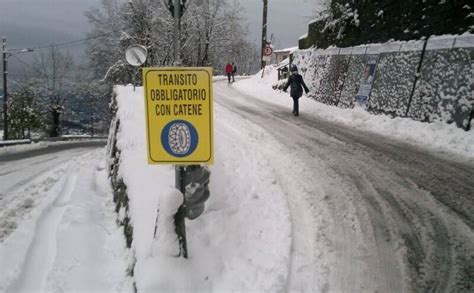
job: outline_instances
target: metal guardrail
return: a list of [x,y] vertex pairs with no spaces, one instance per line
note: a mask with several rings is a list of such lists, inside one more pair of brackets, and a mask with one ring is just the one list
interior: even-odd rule
[[30,144],[32,141],[28,139],[23,139],[21,140],[16,140],[0,141],[0,147],[13,146],[15,145]]
[[50,142],[71,141],[92,140],[106,140],[108,136],[92,136],[94,137],[88,136],[68,136],[66,137],[42,138],[34,139],[24,139],[16,140],[0,141],[0,147],[7,147],[11,146],[28,144],[42,142]]

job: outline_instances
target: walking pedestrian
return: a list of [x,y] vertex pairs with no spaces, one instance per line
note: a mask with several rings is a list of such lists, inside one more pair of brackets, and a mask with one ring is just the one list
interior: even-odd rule
[[231,83],[231,79],[233,70],[233,65],[230,63],[228,63],[225,68],[225,72],[226,72],[228,78],[228,82]]
[[235,82],[235,74],[237,71],[237,67],[233,61],[232,64],[233,67],[232,72],[232,82]]
[[303,92],[303,87],[306,93],[310,92],[309,91],[308,87],[306,86],[302,77],[298,72],[296,65],[291,66],[291,74],[283,90],[286,92],[287,88],[291,86],[290,92],[290,96],[292,97],[294,102],[293,107],[293,113],[295,116],[299,116],[299,103],[298,99],[302,96]]

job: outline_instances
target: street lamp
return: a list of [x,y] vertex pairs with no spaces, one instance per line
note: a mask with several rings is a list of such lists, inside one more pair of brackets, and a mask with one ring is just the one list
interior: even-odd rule
[[8,69],[7,65],[8,61],[8,58],[13,55],[28,52],[33,52],[34,50],[30,48],[12,51],[7,51],[6,44],[6,39],[7,38],[3,37],[2,56],[3,56],[2,61],[3,59],[3,111],[4,125],[4,129],[3,138],[5,141],[8,140],[8,106],[7,102],[8,100],[7,81]]

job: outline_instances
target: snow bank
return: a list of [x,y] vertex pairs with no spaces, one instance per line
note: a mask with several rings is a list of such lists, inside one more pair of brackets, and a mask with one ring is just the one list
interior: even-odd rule
[[[454,124],[447,124],[443,122],[424,123],[405,118],[393,118],[383,115],[373,115],[364,110],[359,108],[351,109],[342,109],[337,107],[324,104],[304,96],[300,101],[300,114],[305,115],[313,115],[320,118],[337,123],[343,124],[357,130],[373,132],[385,136],[436,151],[443,152],[449,154],[456,154],[474,158],[474,131],[465,131],[459,128]],[[272,66],[268,66],[265,71],[265,75],[261,79],[261,72],[246,80],[242,80],[233,86],[247,94],[266,101],[286,106],[290,108],[292,104],[289,94],[281,91],[273,91],[272,86],[277,80],[277,71]],[[316,89],[311,87],[311,83],[307,81],[310,91],[314,92]]]
[[31,140],[27,139],[22,139],[20,140],[4,140],[0,142],[0,145],[3,146],[13,145],[20,144],[26,144],[31,143]]
[[[8,197],[3,197],[0,224],[0,292],[27,292],[100,291],[109,290],[120,292],[121,288],[132,289],[125,278],[124,245],[122,231],[114,222],[111,201],[106,195],[110,194],[110,188],[103,165],[104,150],[97,150],[74,158],[31,180],[9,195],[13,199],[9,202]],[[14,229],[10,235],[9,229]],[[7,235],[3,234],[7,229]]]
[[222,121],[216,124],[216,165],[211,167],[210,199],[204,212],[198,219],[186,222],[189,260],[178,258],[178,242],[174,230],[173,216],[182,201],[182,195],[175,189],[174,167],[164,165],[148,165],[147,158],[143,88],[137,87],[135,92],[131,87],[115,87],[117,107],[116,117],[120,124],[116,137],[116,145],[120,155],[120,165],[118,173],[125,183],[129,202],[128,215],[123,207],[119,212],[119,220],[128,216],[133,227],[133,240],[131,247],[136,259],[133,269],[136,286],[139,292],[195,291],[213,291],[252,290],[274,292],[283,290],[288,272],[288,258],[291,242],[290,236],[291,228],[286,200],[278,186],[272,183],[276,180],[267,168],[256,168],[255,164],[266,164],[264,158],[240,159],[246,155],[242,153],[236,161],[236,152],[243,152],[237,145],[246,138],[238,138],[241,130],[234,133],[232,142],[228,142],[227,135],[230,130],[222,130],[222,127],[235,127],[235,122],[225,122],[227,117],[216,117]]
[[46,142],[37,142],[39,143],[23,144],[10,146],[6,146],[0,147],[0,155],[3,154],[17,153],[19,152],[37,149],[48,147]]

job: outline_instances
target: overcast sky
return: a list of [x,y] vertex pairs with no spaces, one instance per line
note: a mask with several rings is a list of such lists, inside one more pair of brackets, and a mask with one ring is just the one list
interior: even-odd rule
[[[7,36],[8,49],[33,47],[66,42],[83,38],[90,28],[83,13],[92,6],[98,6],[101,0],[0,0],[0,36]],[[269,0],[268,23],[268,38],[273,32],[276,49],[280,48],[296,46],[299,37],[307,32],[307,25],[315,11],[315,0]],[[238,0],[243,9],[243,14],[247,19],[250,33],[249,38],[253,41],[259,43],[261,33],[263,4],[262,0]],[[79,57],[85,49],[83,45],[75,43],[74,45],[63,47]],[[13,57],[10,62],[17,66]],[[19,57],[28,59],[25,55]]]

